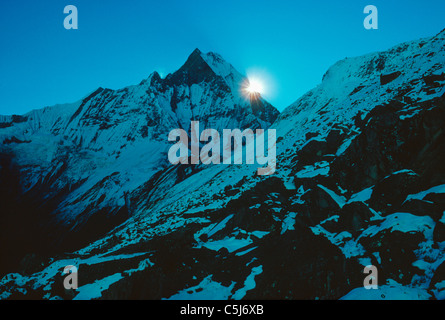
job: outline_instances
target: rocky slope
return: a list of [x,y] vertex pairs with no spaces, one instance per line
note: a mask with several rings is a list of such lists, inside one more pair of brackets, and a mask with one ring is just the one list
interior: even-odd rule
[[[29,257],[19,272],[7,274],[0,282],[1,298],[90,299],[332,299],[445,299],[445,171],[445,30],[435,36],[399,45],[387,51],[339,61],[327,71],[321,84],[306,94],[285,110],[271,126],[277,130],[277,170],[275,176],[258,177],[255,165],[217,165],[204,168],[166,166],[129,193],[131,216],[103,237],[72,253],[58,254],[47,260]],[[62,270],[68,264],[79,268],[79,287],[77,291],[64,290]],[[363,289],[364,267],[371,264],[378,268],[379,290]],[[183,81],[188,73],[182,71],[178,76],[166,78],[167,82]],[[28,138],[15,136],[26,147]],[[2,171],[4,176],[13,175],[14,171]],[[18,144],[10,136],[8,144]]]

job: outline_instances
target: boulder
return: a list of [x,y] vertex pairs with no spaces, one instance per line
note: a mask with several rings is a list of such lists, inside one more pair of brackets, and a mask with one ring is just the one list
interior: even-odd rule
[[297,154],[298,165],[297,165],[300,170],[303,166],[307,165],[311,165],[317,162],[321,161],[322,157],[328,152],[328,145],[326,141],[314,140],[309,141]]
[[399,172],[394,173],[378,182],[375,186],[369,203],[372,208],[383,213],[392,213],[399,211],[400,207],[409,194],[415,193],[418,189],[419,176],[412,171],[404,170]]
[[382,279],[392,279],[404,285],[410,284],[414,275],[419,274],[420,270],[412,265],[417,259],[414,251],[418,249],[421,242],[425,241],[425,238],[421,232],[411,232],[407,233],[398,231],[391,231],[391,229],[385,229],[370,237],[364,237],[359,240],[359,242],[368,252],[372,253],[376,252],[379,254],[381,261],[379,268],[379,277]]
[[427,215],[431,217],[436,221],[440,219],[444,210],[440,208],[440,206],[433,202],[429,201],[422,200],[416,199],[410,199],[402,204],[401,209],[400,207],[400,212],[407,212],[416,215],[420,216]]
[[305,218],[308,224],[313,226],[330,217],[337,214],[340,209],[339,205],[326,191],[316,185],[315,187],[306,192],[301,198],[304,202],[304,209],[300,213],[304,219]]
[[370,218],[374,215],[369,208],[365,203],[361,202],[352,202],[354,203],[347,204],[341,209],[339,215],[340,217],[338,223],[342,231],[350,231],[351,233],[355,233],[361,230],[369,224]]

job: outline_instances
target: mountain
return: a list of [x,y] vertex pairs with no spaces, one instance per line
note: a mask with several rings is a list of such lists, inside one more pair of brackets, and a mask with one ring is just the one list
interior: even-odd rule
[[[200,129],[211,128],[221,131],[225,128],[268,128],[280,113],[262,98],[252,100],[242,94],[241,87],[249,81],[237,71],[218,54],[210,53],[205,54],[196,49],[179,70],[162,79],[156,71],[139,84],[118,90],[100,88],[78,102],[39,109],[20,116],[0,116],[0,144],[2,202],[5,206],[2,211],[1,238],[12,246],[2,246],[1,252],[2,260],[11,262],[2,265],[6,270],[29,254],[45,255],[78,249],[101,236],[130,217],[128,195],[146,182],[158,172],[170,167],[167,156],[167,152],[172,143],[167,140],[170,130],[182,128],[190,132],[190,121],[200,121]],[[184,168],[176,168],[171,174],[174,182],[182,177]]]
[[[339,61],[326,72],[321,83],[286,109],[270,126],[277,131],[277,169],[273,176],[257,176],[255,165],[216,165],[204,167],[166,165],[133,189],[127,187],[130,216],[105,235],[71,253],[58,253],[47,259],[37,255],[27,256],[17,271],[6,275],[0,282],[1,298],[34,297],[48,299],[388,299],[445,299],[445,171],[445,30],[435,36],[401,44],[385,51]],[[189,87],[191,82],[213,83],[213,73],[234,92],[241,82],[230,66],[213,54],[204,56],[196,51],[178,72],[164,79],[164,85],[173,86],[182,83]],[[63,268],[68,265],[78,266],[79,289],[75,291],[63,289]],[[31,138],[10,134],[14,130],[9,127],[0,130],[7,144],[26,149],[33,142]],[[363,289],[364,267],[373,264],[378,270],[378,290]],[[3,180],[32,170],[22,165],[6,170],[2,163]],[[8,120],[14,127],[29,121],[26,116]],[[130,161],[128,173],[141,170],[141,164]],[[109,188],[105,182],[96,187],[90,194]],[[260,119],[271,111],[255,113]],[[192,68],[197,68],[200,74],[191,76]],[[72,211],[79,206],[74,202],[68,207]],[[85,197],[85,203],[96,203]]]

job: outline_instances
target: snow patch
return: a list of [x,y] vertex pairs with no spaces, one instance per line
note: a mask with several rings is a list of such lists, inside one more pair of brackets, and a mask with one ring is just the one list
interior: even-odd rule
[[103,291],[108,289],[111,285],[124,278],[121,273],[116,273],[116,274],[106,277],[100,280],[96,280],[94,283],[85,285],[78,288],[79,293],[75,296],[73,300],[89,300],[96,299],[101,297]]
[[256,287],[255,278],[255,277],[263,272],[263,269],[261,265],[260,266],[252,268],[251,274],[247,277],[244,283],[244,287],[236,291],[234,295],[233,294],[232,299],[239,300],[243,299],[247,292],[248,291],[253,289]]
[[408,196],[405,201],[405,202],[411,200],[411,199],[422,200],[428,195],[431,194],[438,194],[445,193],[445,184],[443,184],[431,188],[425,191],[420,192],[416,194],[408,195]]
[[199,285],[186,289],[180,291],[169,298],[164,300],[228,300],[235,285],[234,281],[228,288],[224,286],[220,283],[212,280],[212,274],[203,279]]
[[372,289],[368,290],[363,287],[354,289],[346,295],[339,300],[427,300],[431,298],[431,295],[424,289],[419,288],[415,288],[399,285],[385,285],[379,286],[377,290]]

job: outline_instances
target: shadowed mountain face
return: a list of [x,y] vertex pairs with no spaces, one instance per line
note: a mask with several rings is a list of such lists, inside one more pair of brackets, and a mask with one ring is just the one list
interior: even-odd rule
[[[76,105],[60,107],[66,115],[56,115],[57,108],[46,109],[15,119],[4,119],[0,134],[4,142],[1,175],[2,182],[13,181],[4,194],[7,211],[22,215],[23,197],[30,195],[29,204],[45,210],[41,213],[49,223],[46,229],[55,243],[66,241],[78,250],[71,253],[55,253],[50,260],[28,254],[14,274],[7,274],[0,283],[1,298],[126,299],[355,299],[443,299],[445,273],[445,170],[445,30],[434,37],[401,44],[387,51],[339,61],[327,71],[321,84],[300,98],[280,115],[261,98],[253,105],[244,100],[238,89],[245,80],[217,55],[194,52],[180,70],[162,79],[156,74],[126,92],[101,90]],[[171,126],[187,128],[190,119],[198,119],[211,128],[247,128],[270,127],[277,130],[277,169],[274,176],[262,177],[256,174],[256,165],[175,166],[166,164],[164,138]],[[64,290],[61,272],[66,265],[76,265],[79,271],[79,290]],[[379,290],[363,289],[363,268],[369,264],[377,267]],[[140,121],[142,111],[133,106],[141,99],[150,100],[150,114]],[[159,115],[143,136],[139,130],[157,111]],[[56,148],[47,142],[58,136]],[[123,136],[130,137],[125,143],[118,139]],[[90,243],[80,243],[83,239],[95,239]],[[61,225],[71,232],[61,232]],[[50,133],[40,131],[46,126]]]

